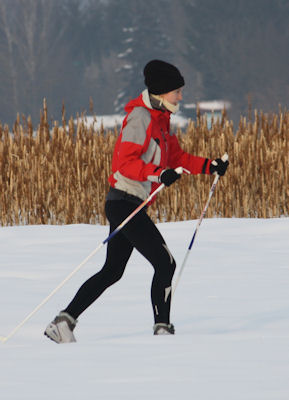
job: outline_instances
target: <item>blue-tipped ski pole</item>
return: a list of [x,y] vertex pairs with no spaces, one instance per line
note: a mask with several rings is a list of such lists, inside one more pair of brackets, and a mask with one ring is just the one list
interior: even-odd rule
[[[64,280],[44,299],[42,301],[37,307],[35,307],[33,311],[28,314],[24,320],[20,323],[6,336],[0,336],[0,342],[5,343],[9,339],[47,302],[57,291],[64,286],[66,282],[72,278],[72,276],[76,274],[96,253],[108,242],[137,214],[142,209],[150,202],[155,195],[163,189],[165,185],[161,184],[158,188],[131,213],[111,234],[105,239],[84,259]],[[176,173],[182,174],[183,170],[182,166],[175,169]]]
[[[197,225],[190,243],[181,266],[174,285],[172,293],[174,294],[175,291],[178,284],[184,268],[193,245],[196,236],[202,221],[205,215],[209,205],[212,196],[215,190],[218,181],[220,177],[217,173],[211,187],[209,194],[208,199],[199,219]],[[221,157],[224,162],[229,159],[228,158],[228,154],[226,153]]]

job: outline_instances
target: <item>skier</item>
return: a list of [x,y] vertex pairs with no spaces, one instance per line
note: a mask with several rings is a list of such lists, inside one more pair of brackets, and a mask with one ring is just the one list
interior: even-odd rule
[[[122,128],[114,149],[112,164],[112,173],[109,178],[110,188],[106,199],[105,210],[111,232],[130,214],[161,184],[169,186],[182,176],[174,170],[181,165],[193,174],[214,174],[224,175],[229,161],[224,162],[219,158],[212,160],[186,153],[180,147],[176,135],[170,132],[170,114],[178,111],[185,82],[179,70],[172,64],[159,60],[151,60],[144,68],[145,84],[147,88],[137,98],[130,101],[125,108],[127,114],[123,121]],[[154,269],[151,291],[151,298],[154,320],[153,335],[167,335],[176,333],[170,321],[170,312],[172,280],[176,265],[175,261],[158,229],[146,212],[145,207],[108,242],[106,258],[103,268],[84,283],[70,303],[46,328],[44,334],[57,343],[75,342],[74,331],[79,316],[110,286],[119,280],[122,276],[133,249],[136,248],[151,264]]]

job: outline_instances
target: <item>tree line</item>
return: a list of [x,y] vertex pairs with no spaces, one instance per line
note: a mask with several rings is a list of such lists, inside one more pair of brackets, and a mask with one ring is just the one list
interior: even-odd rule
[[155,58],[164,59],[177,65],[184,74],[186,83],[183,101],[189,103],[220,98],[232,102],[231,117],[238,121],[240,114],[247,112],[248,100],[255,107],[265,111],[276,110],[279,103],[285,106],[289,99],[288,61],[289,27],[288,20],[289,0],[236,0],[229,2],[222,0],[150,0],[145,1],[137,0],[0,0],[0,122],[12,124],[15,120],[17,113],[31,115],[34,121],[38,121],[43,98],[47,99],[51,119],[59,119],[64,102],[68,115],[93,111],[98,115],[122,112],[124,104],[143,89],[142,68],[148,60]]

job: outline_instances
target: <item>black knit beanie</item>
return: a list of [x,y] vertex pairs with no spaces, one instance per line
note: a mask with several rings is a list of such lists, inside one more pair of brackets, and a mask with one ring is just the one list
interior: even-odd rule
[[177,68],[173,65],[169,63],[159,60],[152,60],[144,67],[145,84],[147,87],[149,92],[156,95],[161,94],[167,93],[181,87],[185,85],[184,79]]

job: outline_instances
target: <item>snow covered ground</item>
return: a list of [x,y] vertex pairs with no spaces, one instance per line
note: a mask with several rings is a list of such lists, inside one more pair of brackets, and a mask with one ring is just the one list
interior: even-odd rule
[[[112,114],[110,115],[88,116],[84,118],[88,126],[93,125],[94,129],[100,129],[102,125],[104,129],[113,129],[117,126],[121,126],[122,123],[125,116],[124,114]],[[216,119],[221,116],[222,109],[230,109],[231,105],[228,101],[220,100],[213,100],[211,101],[203,101],[198,103],[198,106],[202,114],[207,113],[208,123],[209,127],[211,124],[211,120],[213,112]],[[181,112],[182,108],[188,110],[197,108],[197,104],[193,103],[181,105],[181,110],[175,114],[171,114],[170,118],[172,129],[179,128],[186,128],[189,122],[189,120],[195,117],[193,113],[190,118],[186,116]],[[77,118],[74,122],[77,123]]]
[[[104,129],[113,129],[117,126],[121,126],[125,115],[119,114],[114,114],[110,115],[89,116],[85,116],[84,119],[88,126],[93,125],[94,129],[100,129],[102,125]],[[172,130],[174,127],[185,128],[188,124],[189,120],[190,119],[186,117],[180,112],[176,114],[171,114],[171,120]],[[77,118],[74,122],[77,123]]]
[[[82,282],[100,268],[105,258],[105,248],[101,249],[65,286],[6,343],[0,343],[0,398],[4,400],[92,399],[107,400],[171,400],[175,399],[218,400],[289,400],[289,218],[275,219],[204,219],[173,300],[172,319],[176,329],[176,336],[152,336],[153,321],[149,295],[152,268],[139,254],[133,253],[123,279],[109,290],[81,316],[75,332],[78,342],[74,344],[57,345],[43,336],[44,327],[69,301]],[[103,226],[71,225],[67,226],[33,226],[0,228],[1,263],[0,270],[0,335],[7,335],[38,304],[107,236],[108,228]],[[196,221],[163,223],[158,226],[180,266],[196,225]]]

